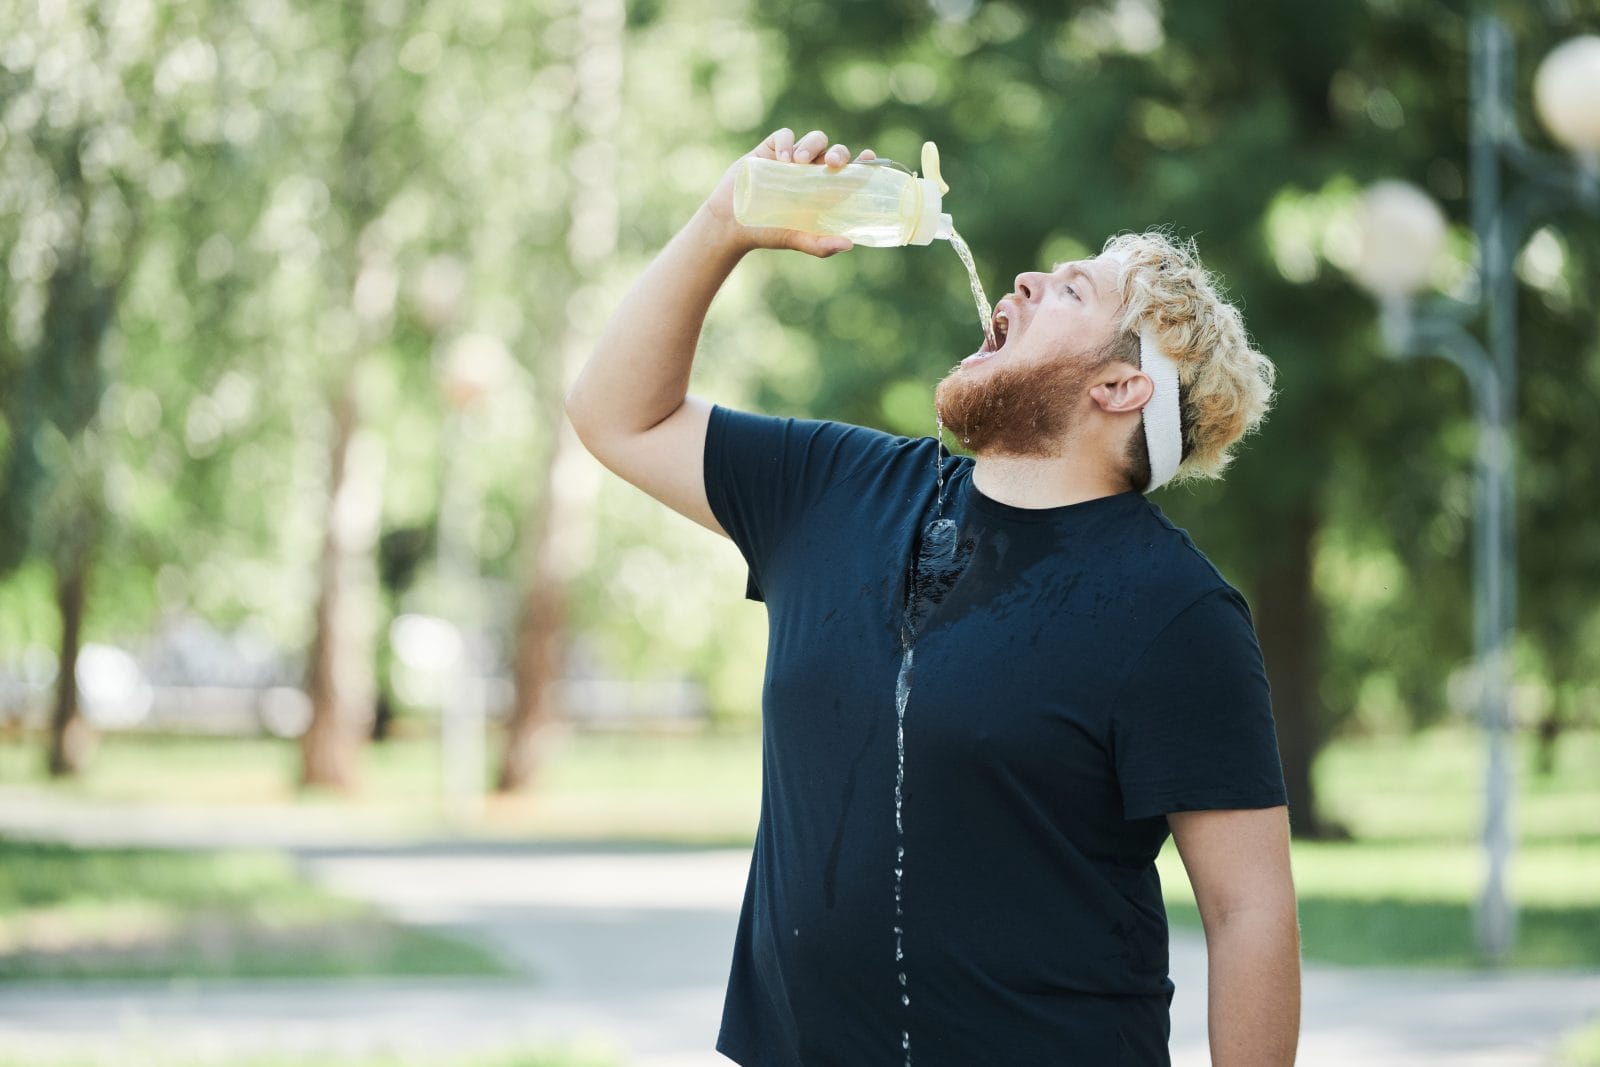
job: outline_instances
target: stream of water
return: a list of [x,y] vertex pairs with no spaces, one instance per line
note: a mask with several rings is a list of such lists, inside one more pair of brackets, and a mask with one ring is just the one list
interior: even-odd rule
[[[907,594],[900,634],[902,654],[895,686],[897,768],[894,787],[896,843],[894,866],[894,953],[899,1000],[902,1012],[909,1012],[911,1000],[904,945],[904,899],[906,854],[904,828],[905,775],[905,720],[912,689],[915,642],[932,610],[954,584],[969,560],[972,546],[958,543],[956,523],[943,517],[944,480],[943,475],[943,422],[936,412],[936,517],[922,530],[907,580]],[[958,233],[951,231],[950,242],[966,268],[985,337],[992,347],[992,310],[980,282],[969,247]],[[904,1067],[911,1067],[911,1042],[908,1022],[900,1029]]]

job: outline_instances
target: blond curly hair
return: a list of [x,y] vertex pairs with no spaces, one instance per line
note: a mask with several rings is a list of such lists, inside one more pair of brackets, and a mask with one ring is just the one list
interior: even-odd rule
[[[1105,360],[1118,359],[1139,366],[1139,336],[1143,326],[1152,325],[1162,349],[1178,365],[1182,460],[1169,485],[1221,477],[1234,458],[1232,446],[1262,423],[1275,398],[1276,367],[1251,344],[1238,309],[1226,301],[1218,281],[1200,264],[1195,243],[1159,229],[1113,236],[1106,241],[1100,255],[1116,260],[1121,301],[1119,330]],[[1130,485],[1142,490],[1150,480],[1148,450],[1142,423],[1130,436],[1124,467]]]

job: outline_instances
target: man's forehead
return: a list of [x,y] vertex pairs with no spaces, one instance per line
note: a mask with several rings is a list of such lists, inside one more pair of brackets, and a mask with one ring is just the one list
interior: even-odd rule
[[1081,271],[1099,277],[1105,276],[1110,272],[1115,270],[1116,263],[1108,257],[1090,257],[1075,260],[1055,262],[1050,269],[1051,274],[1066,272]]
[[1088,276],[1095,285],[1097,291],[1103,289],[1109,291],[1108,287],[1114,284],[1116,278],[1117,264],[1113,257],[1100,256],[1054,263],[1049,270],[1052,275],[1068,275],[1080,273]]

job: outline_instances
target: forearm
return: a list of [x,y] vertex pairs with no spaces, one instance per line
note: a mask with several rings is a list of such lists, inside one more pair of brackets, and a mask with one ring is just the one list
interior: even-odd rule
[[585,442],[644,432],[671,415],[685,399],[698,338],[710,303],[746,250],[735,241],[726,223],[704,206],[666,246],[627,293],[567,395],[566,404],[569,417]]
[[1300,1013],[1300,972],[1298,927],[1293,907],[1239,911],[1206,926],[1209,988],[1208,1020],[1213,1067],[1286,1067],[1294,1063],[1298,1040]]

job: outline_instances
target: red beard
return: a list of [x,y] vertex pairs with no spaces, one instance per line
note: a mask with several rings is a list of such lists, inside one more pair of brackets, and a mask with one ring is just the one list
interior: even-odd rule
[[943,423],[971,452],[1013,456],[1050,456],[1072,429],[1074,413],[1093,370],[1057,357],[1042,363],[999,356],[1004,362],[975,372],[956,367],[938,384],[935,397],[936,410]]

